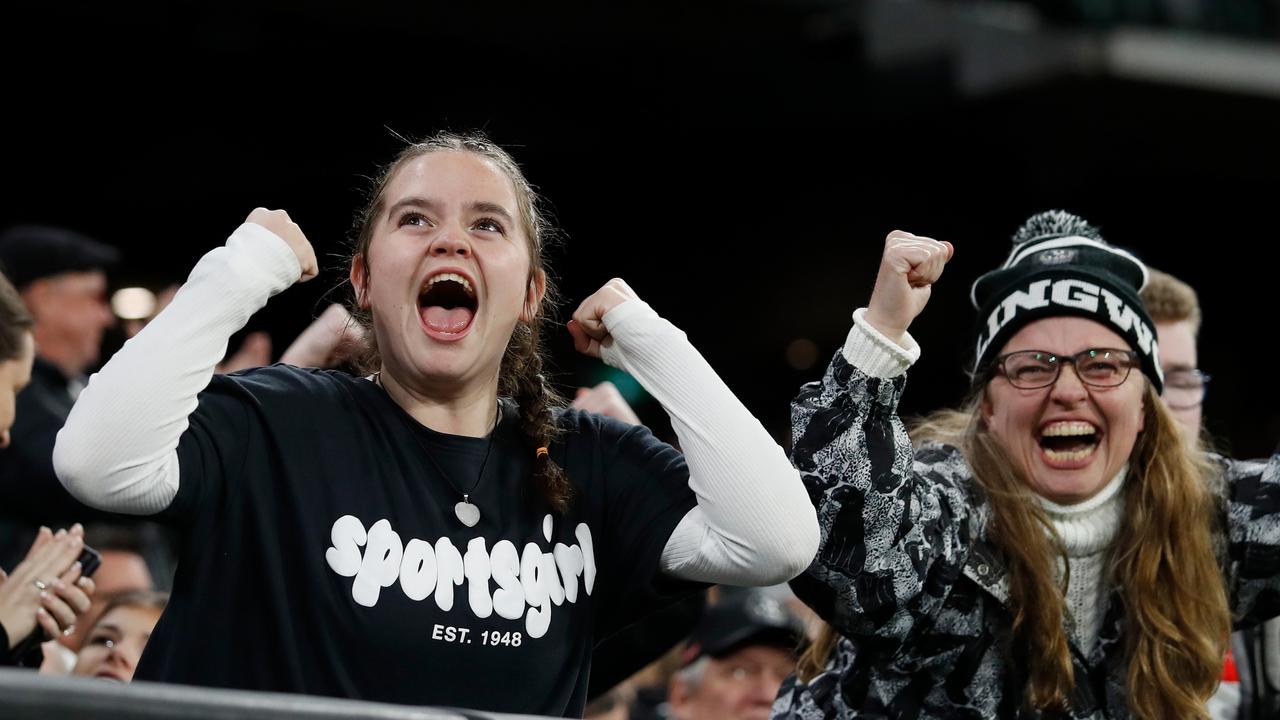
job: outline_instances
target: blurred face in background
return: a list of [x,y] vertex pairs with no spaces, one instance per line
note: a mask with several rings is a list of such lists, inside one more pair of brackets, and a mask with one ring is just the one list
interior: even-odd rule
[[91,630],[84,646],[81,650],[73,674],[81,676],[98,677],[127,683],[131,681],[138,661],[154,627],[162,612],[159,608],[145,606],[121,605],[110,610],[101,617]]
[[18,356],[0,362],[0,448],[8,446],[10,441],[10,430],[15,419],[16,394],[22,390],[30,381],[32,365],[34,357],[34,343],[31,333],[23,333],[22,345]]
[[64,273],[32,282],[23,293],[23,297],[35,320],[34,335],[39,355],[51,362],[69,376],[77,376],[87,371],[98,361],[104,331],[115,323],[107,299],[107,277],[103,271],[88,271]]
[[1203,385],[1197,369],[1198,364],[1195,329],[1189,319],[1180,322],[1157,323],[1155,327],[1160,351],[1162,370],[1165,376],[1165,388],[1162,399],[1193,441],[1200,436],[1202,424],[1202,411]]
[[153,579],[144,559],[135,552],[119,549],[104,549],[100,551],[101,564],[93,577],[96,587],[89,609],[77,624],[76,630],[72,635],[59,639],[63,645],[73,650],[79,650],[83,647],[98,615],[111,599],[128,592],[149,591],[153,589]]
[[767,645],[749,645],[720,658],[704,658],[705,665],[699,677],[689,677],[687,673],[679,673],[672,680],[669,702],[675,720],[767,720],[774,700],[784,679],[795,670],[794,655],[786,649]]

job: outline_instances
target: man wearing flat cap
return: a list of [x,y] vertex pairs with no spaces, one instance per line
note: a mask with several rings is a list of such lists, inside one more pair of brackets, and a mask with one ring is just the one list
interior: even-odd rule
[[61,527],[97,516],[63,490],[52,468],[52,455],[55,439],[85,381],[85,373],[98,362],[103,333],[114,321],[106,299],[107,283],[106,270],[118,262],[117,250],[67,229],[41,226],[22,226],[0,233],[0,267],[18,290],[32,315],[36,355],[30,384],[17,396],[16,418],[9,447],[0,451],[0,567],[11,567],[23,557],[40,525]]
[[729,594],[716,604],[708,607],[691,634],[682,658],[684,667],[672,678],[668,700],[670,715],[674,720],[726,720],[733,719],[768,720],[771,706],[784,679],[794,671],[797,650],[804,637],[803,624],[781,601],[766,589],[752,589]]

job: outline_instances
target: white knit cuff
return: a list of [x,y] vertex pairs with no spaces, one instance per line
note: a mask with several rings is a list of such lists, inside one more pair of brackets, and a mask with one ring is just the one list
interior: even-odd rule
[[842,350],[844,357],[849,363],[868,376],[886,379],[896,377],[902,374],[919,359],[922,350],[909,333],[905,333],[901,345],[893,341],[866,322],[864,316],[867,308],[860,308],[853,313],[854,324],[849,333]]

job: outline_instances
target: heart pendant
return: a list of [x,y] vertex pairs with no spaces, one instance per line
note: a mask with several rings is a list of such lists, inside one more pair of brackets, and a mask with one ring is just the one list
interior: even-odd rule
[[478,506],[466,501],[462,501],[455,504],[455,514],[462,523],[468,527],[473,527],[479,522],[480,516],[480,512]]

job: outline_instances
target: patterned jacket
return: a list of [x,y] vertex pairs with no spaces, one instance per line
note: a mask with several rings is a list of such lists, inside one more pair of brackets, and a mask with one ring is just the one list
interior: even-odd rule
[[[1037,658],[1015,657],[1008,644],[1012,617],[1007,608],[1008,580],[1002,556],[984,537],[989,509],[976,491],[968,465],[957,449],[937,444],[914,451],[896,411],[906,377],[870,378],[838,353],[820,383],[806,384],[793,404],[793,457],[818,511],[823,543],[813,565],[791,584],[799,596],[844,635],[825,671],[806,684],[788,678],[774,706],[774,718],[1008,718],[1034,716],[1021,714],[1027,666]],[[1222,461],[1225,472],[1223,485],[1224,574],[1238,628],[1280,614],[1280,458],[1279,453],[1266,462]],[[1070,718],[1127,718],[1124,647],[1125,621],[1120,596],[1112,591],[1094,650],[1087,655],[1071,640],[1076,685]]]

